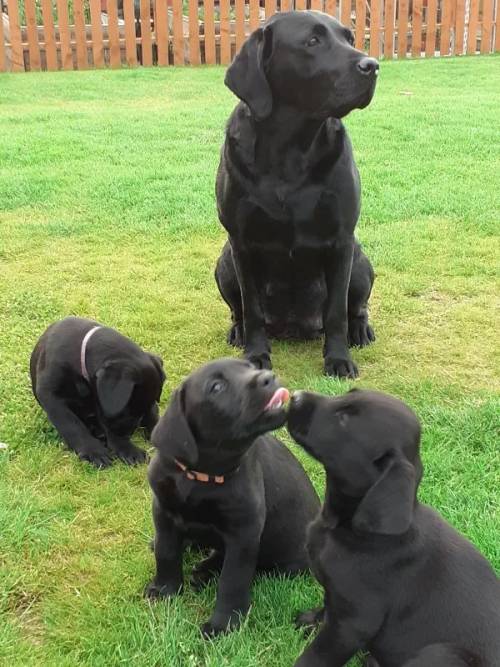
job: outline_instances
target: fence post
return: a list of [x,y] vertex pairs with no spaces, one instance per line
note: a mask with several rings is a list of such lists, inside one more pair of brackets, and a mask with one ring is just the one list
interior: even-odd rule
[[42,6],[41,4],[43,25],[45,48],[46,63],[48,71],[54,71],[58,69],[57,52],[57,48],[55,38],[55,31],[52,4],[51,0],[42,0]]
[[7,0],[11,49],[11,63],[12,71],[24,71],[24,58],[21,34],[18,3],[17,0]]

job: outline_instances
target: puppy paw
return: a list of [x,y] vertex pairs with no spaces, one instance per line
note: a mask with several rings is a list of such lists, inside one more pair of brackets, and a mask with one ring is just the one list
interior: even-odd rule
[[129,465],[135,465],[144,463],[147,459],[147,453],[143,450],[137,447],[131,443],[126,445],[122,445],[116,449],[116,455],[118,459]]
[[153,580],[146,587],[144,591],[144,596],[151,600],[167,599],[181,593],[182,589],[182,584],[177,582],[170,582],[162,584],[159,584]]
[[366,316],[358,316],[349,321],[349,329],[348,338],[350,347],[357,347],[361,348],[370,345],[375,339],[375,334],[372,327],[370,325]]
[[318,608],[302,612],[297,614],[294,620],[294,625],[296,629],[304,630],[306,634],[309,634],[322,622],[324,613],[324,608]]
[[244,346],[244,342],[243,327],[241,323],[234,323],[230,328],[227,335],[227,341],[229,345],[240,348]]
[[113,456],[111,452],[105,448],[105,446],[98,440],[83,447],[77,452],[80,459],[93,465],[99,468],[109,467],[113,461]]
[[245,358],[253,364],[257,369],[262,370],[272,370],[272,365],[269,353],[255,354],[249,353],[245,354]]
[[350,359],[346,358],[342,358],[326,357],[324,363],[324,371],[325,375],[334,377],[356,379],[359,374],[356,364]]
[[230,616],[226,618],[217,620],[212,618],[201,626],[201,632],[204,638],[208,639],[213,638],[219,635],[227,633],[239,627],[241,623],[241,614],[233,611]]

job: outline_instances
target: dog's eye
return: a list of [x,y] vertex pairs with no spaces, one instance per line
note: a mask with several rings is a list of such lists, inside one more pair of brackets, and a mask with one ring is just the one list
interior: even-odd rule
[[352,32],[350,32],[346,34],[346,36],[347,40],[350,45],[353,46],[355,42],[354,36]]
[[209,388],[209,393],[214,394],[220,393],[224,388],[224,382],[217,380],[212,383]]
[[309,47],[313,47],[319,44],[320,42],[319,38],[315,36],[312,36],[307,42],[307,46]]

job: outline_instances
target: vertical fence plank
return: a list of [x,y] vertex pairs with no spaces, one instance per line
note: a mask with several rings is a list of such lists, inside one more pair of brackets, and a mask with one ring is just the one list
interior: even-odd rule
[[379,0],[371,0],[370,30],[370,42],[369,55],[376,58],[380,57],[380,45],[379,41],[380,37],[380,7]]
[[259,4],[259,0],[249,0],[249,15],[250,29],[252,32],[258,28],[260,24],[260,20],[259,11],[260,7]]
[[427,13],[427,23],[426,46],[426,50],[425,52],[427,57],[431,57],[435,55],[436,45],[436,30],[437,0],[428,0]]
[[337,0],[325,0],[325,13],[326,13],[334,17],[336,17],[337,13]]
[[440,55],[442,56],[449,55],[450,51],[450,32],[452,12],[452,4],[453,0],[442,0],[441,9],[441,19],[440,42]]
[[412,9],[412,22],[411,45],[411,51],[412,57],[417,58],[421,57],[422,28],[422,0],[413,0]]
[[465,17],[465,0],[457,0],[456,13],[455,24],[454,55],[462,55],[464,50],[464,39]]
[[493,23],[493,0],[483,0],[482,28],[481,29],[481,54],[488,54],[491,50],[491,43]]
[[184,46],[183,23],[183,7],[182,0],[172,0],[173,18],[173,37],[174,59],[174,65],[179,66],[184,66]]
[[189,57],[191,65],[199,65],[201,61],[200,58],[199,33],[198,8],[198,0],[189,0]]
[[7,62],[6,60],[5,45],[3,25],[3,20],[2,13],[0,10],[0,72],[6,71]]
[[[136,28],[136,22],[134,10],[134,0],[124,0],[123,4],[125,43],[125,54],[126,62],[129,67],[137,67],[137,62]],[[166,8],[166,0],[163,2],[157,4],[161,4]],[[159,23],[159,15],[158,17],[157,23]],[[158,46],[158,51],[161,49]],[[164,20],[166,21],[166,15]]]
[[235,0],[235,17],[236,25],[235,32],[236,48],[236,52],[239,52],[240,49],[245,40],[245,0]]
[[295,9],[298,10],[306,10],[307,8],[307,0],[295,0]]
[[231,43],[229,15],[230,9],[230,4],[229,0],[219,0],[220,20],[220,63],[227,66],[231,61]]
[[205,62],[208,64],[216,64],[215,32],[214,13],[214,0],[204,0],[204,26],[205,48]]
[[398,25],[398,58],[406,58],[407,52],[407,40],[408,18],[408,0],[399,0],[398,10],[399,8]]
[[41,6],[43,22],[44,37],[45,49],[46,63],[48,71],[54,71],[58,69],[57,54],[57,50],[55,36],[54,20],[52,10],[52,0],[42,0]]
[[10,38],[12,71],[24,71],[24,58],[20,25],[19,14],[19,9],[17,0],[7,0],[9,23]]
[[355,37],[355,45],[357,49],[364,50],[365,44],[366,11],[366,0],[356,0],[356,14]]
[[291,0],[281,0],[280,7],[280,11],[283,12],[288,12],[292,10],[293,8],[293,1]]
[[[108,22],[109,55],[110,64],[112,68],[119,68],[121,65],[121,59],[119,37],[117,2],[116,0],[107,0]],[[149,7],[149,1],[148,3],[148,9]]]
[[33,0],[25,0],[26,27],[28,43],[30,68],[31,71],[39,71],[41,66],[40,59],[40,50],[38,40],[38,34],[35,1]]
[[104,55],[103,38],[101,22],[101,4],[100,0],[90,0],[91,24],[92,46],[93,59],[94,67],[102,68],[104,65]]
[[351,26],[351,9],[352,7],[351,0],[341,0],[341,23],[350,28]]
[[384,58],[392,59],[394,55],[394,36],[395,14],[395,0],[385,0],[384,19],[384,45],[383,49],[384,53]]
[[63,70],[68,70],[73,69],[73,57],[70,36],[68,7],[66,0],[57,0],[58,28],[59,28],[60,44],[61,66]]
[[478,22],[479,4],[479,0],[470,0],[469,19],[468,29],[467,52],[469,54],[475,54],[476,52],[477,34]]
[[496,8],[495,31],[495,36],[494,51],[496,52],[500,51],[500,0],[497,0]]
[[271,16],[276,13],[276,0],[265,0],[265,18],[269,18]]
[[85,24],[83,0],[74,0],[73,8],[74,12],[75,37],[76,41],[77,66],[80,71],[88,68],[88,58],[86,41]]
[[323,11],[323,4],[322,0],[311,0],[311,9],[314,10],[319,11]]
[[[141,37],[142,66],[152,66],[152,44],[151,21],[151,5],[150,0],[140,0],[140,15]],[[113,66],[120,67],[120,62],[116,62]],[[115,2],[115,0],[107,0],[110,2]],[[175,10],[175,3],[174,5],[174,12]]]

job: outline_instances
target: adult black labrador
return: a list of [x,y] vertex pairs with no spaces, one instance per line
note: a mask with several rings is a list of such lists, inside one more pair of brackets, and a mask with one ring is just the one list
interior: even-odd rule
[[306,527],[319,511],[319,500],[301,465],[285,446],[268,433],[284,424],[286,415],[283,405],[289,395],[270,371],[256,370],[248,361],[225,359],[209,363],[191,374],[174,393],[168,409],[153,432],[152,440],[158,451],[149,467],[149,479],[153,493],[153,515],[156,532],[154,543],[156,574],[145,593],[151,597],[169,597],[179,592],[183,584],[182,564],[184,547],[189,543],[213,549],[212,554],[195,569],[192,582],[198,588],[220,570],[215,611],[201,629],[206,637],[236,627],[250,606],[250,588],[256,570],[275,570],[292,574],[308,569],[305,547]]
[[373,268],[353,236],[360,210],[360,183],[349,137],[340,119],[356,108],[366,108],[373,96],[379,67],[377,61],[354,48],[352,32],[330,16],[314,10],[276,14],[249,37],[227,71],[225,83],[241,100],[229,119],[217,177],[216,189],[219,217],[229,236],[214,273],[222,296],[231,309],[233,323],[228,336],[229,343],[244,347],[246,357],[258,367],[271,369],[269,337],[309,339],[319,337],[324,330],[324,368],[327,375],[354,377],[358,373],[349,351],[349,345],[363,347],[375,339],[368,321],[367,306],[374,278]]
[[68,317],[49,326],[38,341],[31,356],[30,367],[33,392],[49,419],[65,442],[80,458],[100,467],[108,466],[116,457],[129,464],[141,463],[146,459],[146,453],[131,442],[130,437],[138,426],[144,426],[148,439],[158,420],[158,403],[165,378],[162,359],[156,355],[145,352],[135,343],[115,330],[85,318]]
[[327,479],[325,502],[321,513],[309,530],[307,546],[312,570],[325,590],[324,608],[299,615],[298,625],[322,624],[319,633],[296,663],[297,667],[341,667],[360,649],[368,650],[381,667],[474,665],[478,667],[497,667],[500,663],[500,584],[491,566],[473,545],[442,519],[438,513],[417,501],[417,491],[422,475],[422,465],[419,453],[420,425],[414,413],[401,401],[378,392],[354,390],[336,399],[304,392],[297,393],[292,400],[288,418],[288,428],[294,439],[325,467]]

